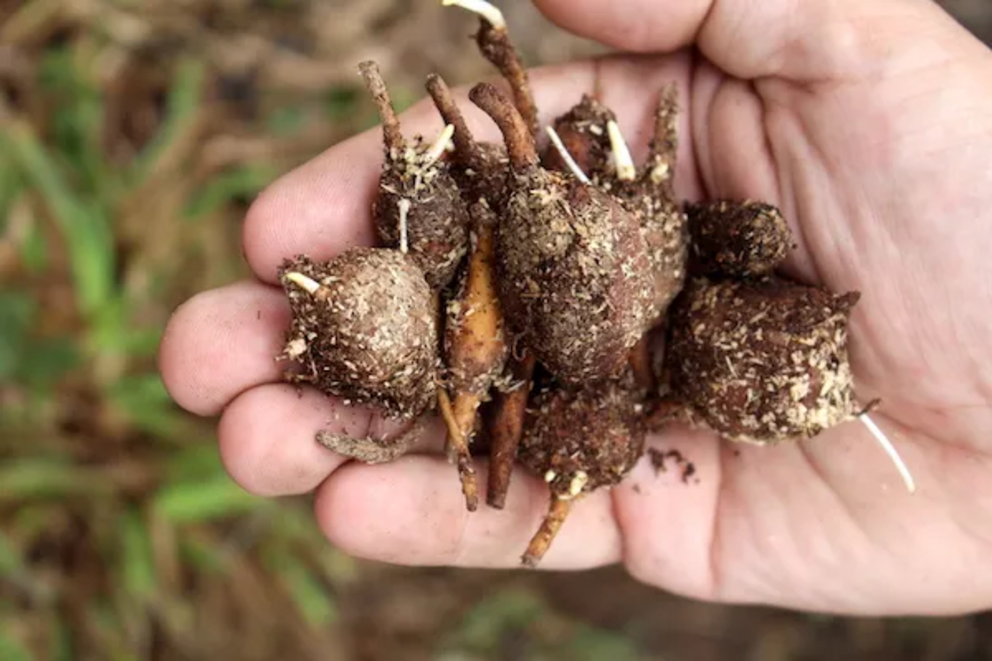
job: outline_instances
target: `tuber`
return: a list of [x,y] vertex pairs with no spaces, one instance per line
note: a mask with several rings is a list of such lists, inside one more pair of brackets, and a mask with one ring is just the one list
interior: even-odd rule
[[506,142],[510,168],[505,207],[496,232],[496,258],[499,294],[508,323],[549,372],[566,384],[578,384],[618,376],[625,366],[628,354],[646,330],[654,290],[645,241],[635,220],[613,198],[595,187],[539,166],[535,145],[518,111],[490,84],[480,83],[471,90],[470,99],[497,122]]
[[449,284],[467,251],[468,239],[468,211],[444,155],[455,128],[448,125],[433,144],[426,146],[418,135],[411,146],[406,143],[384,82],[376,64],[370,60],[360,64],[360,71],[377,106],[383,125],[384,157],[379,185],[372,208],[377,235],[384,246],[408,250],[423,270],[430,286],[437,290]]

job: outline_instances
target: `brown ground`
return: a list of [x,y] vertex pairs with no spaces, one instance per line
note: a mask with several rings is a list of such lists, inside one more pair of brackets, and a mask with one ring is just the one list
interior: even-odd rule
[[[42,305],[24,340],[41,358],[16,380],[4,381],[12,354],[0,355],[0,658],[206,660],[225,653],[246,661],[332,659],[336,661],[521,659],[856,660],[957,661],[992,658],[992,614],[963,618],[881,620],[816,616],[763,608],[718,606],[682,599],[641,585],[616,568],[574,574],[398,568],[350,560],[315,537],[305,508],[251,509],[216,472],[212,424],[179,417],[155,396],[153,350],[98,351],[71,368],[53,338],[99,338],[77,310],[81,299],[68,266],[74,243],[55,239],[47,249],[48,266],[40,268],[32,231],[82,240],[58,219],[72,216],[36,160],[23,157],[25,177],[36,189],[11,201],[4,169],[11,147],[0,143],[0,256],[0,348],[17,347],[10,333],[27,301]],[[32,132],[55,154],[71,188],[109,202],[116,283],[143,296],[128,324],[159,329],[174,306],[194,292],[244,275],[237,235],[243,212],[255,191],[271,178],[376,120],[356,73],[357,62],[375,57],[401,105],[422,96],[424,75],[434,70],[457,84],[491,74],[467,40],[475,24],[432,0],[150,0],[140,4],[103,0],[0,0],[0,132],[16,141]],[[196,76],[190,53],[206,64],[206,96],[173,129],[143,178],[112,185],[116,166],[132,162],[164,124],[176,75]],[[506,12],[529,63],[561,61],[599,49],[553,29],[522,1]],[[946,0],[978,35],[992,41],[992,4],[987,0]],[[81,78],[67,80],[59,49],[72,54]],[[101,170],[79,155],[99,152],[115,167]]]

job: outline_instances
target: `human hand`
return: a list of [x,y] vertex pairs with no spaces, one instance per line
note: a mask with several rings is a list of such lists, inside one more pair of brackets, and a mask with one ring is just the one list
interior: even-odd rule
[[[641,581],[696,598],[856,614],[947,614],[992,606],[992,577],[979,570],[992,554],[992,269],[984,253],[992,246],[992,225],[983,219],[992,205],[992,54],[928,0],[810,0],[806,2],[723,0],[539,0],[540,9],[563,27],[635,54],[536,70],[530,76],[544,124],[595,88],[618,116],[637,160],[645,155],[656,89],[675,80],[683,109],[676,190],[681,198],[752,197],[778,204],[789,220],[799,246],[786,265],[791,276],[863,295],[850,323],[852,359],[859,396],[883,399],[875,419],[894,441],[917,481],[917,492],[911,496],[864,428],[851,422],[800,444],[771,448],[731,445],[704,431],[673,430],[649,440],[654,447],[679,450],[696,465],[699,483],[686,485],[672,472],[657,474],[645,460],[612,492],[598,491],[579,502],[540,566],[573,570],[621,561]],[[276,182],[253,204],[244,227],[244,252],[260,282],[246,282],[203,293],[179,308],[160,349],[163,378],[177,402],[198,415],[218,415],[221,456],[233,478],[250,492],[272,496],[316,492],[315,515],[328,539],[348,553],[400,564],[514,567],[547,509],[545,484],[517,470],[505,509],[467,512],[454,470],[442,457],[443,427],[435,423],[415,452],[387,465],[351,463],[313,442],[319,428],[360,435],[382,422],[371,412],[282,383],[275,361],[290,314],[275,278],[280,260],[302,251],[320,259],[375,240],[368,207],[379,175],[380,133],[376,129],[346,141]],[[442,124],[426,100],[402,116],[405,132],[435,134]],[[498,131],[461,93],[458,102],[479,139],[499,140]]]

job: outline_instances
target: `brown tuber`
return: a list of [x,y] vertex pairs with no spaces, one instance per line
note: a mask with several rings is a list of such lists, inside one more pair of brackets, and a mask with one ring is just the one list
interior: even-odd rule
[[519,462],[531,472],[543,478],[551,491],[551,504],[548,516],[531,543],[522,560],[525,565],[533,567],[539,562],[565,519],[571,501],[597,489],[617,485],[634,466],[644,452],[645,432],[640,419],[642,408],[632,388],[623,380],[603,383],[594,388],[574,390],[555,389],[536,394],[527,415],[525,431],[519,448]]
[[916,489],[913,479],[896,450],[867,413],[876,403],[861,407],[857,402],[848,352],[848,328],[851,312],[861,296],[858,292],[835,294],[822,287],[806,286],[775,275],[745,280],[711,281],[703,278],[693,279],[672,306],[666,361],[674,397],[688,406],[690,418],[700,420],[728,440],[769,445],[812,438],[826,430],[855,419],[863,422],[896,466],[910,493]]
[[520,114],[492,85],[481,83],[472,88],[469,98],[494,120],[504,136],[511,165],[505,207],[496,232],[497,270],[499,294],[508,323],[545,368],[566,385],[617,377],[625,366],[629,352],[647,329],[654,285],[644,240],[636,221],[609,195],[568,175],[545,170],[539,165],[534,143]]
[[691,239],[690,271],[694,275],[716,277],[748,277],[769,274],[785,259],[793,245],[792,233],[778,208],[766,203],[752,200],[735,202],[728,199],[686,204]]
[[691,281],[671,312],[671,333],[667,356],[674,391],[690,403],[696,414],[726,438],[763,444],[810,437],[858,415],[847,348],[848,317],[860,294],[835,295],[821,288],[803,286],[772,275],[755,281],[710,282],[702,279]]
[[421,137],[417,136],[412,145],[407,145],[381,75],[375,63],[367,60],[360,65],[360,71],[376,104],[383,124],[384,158],[378,191],[373,203],[373,215],[378,236],[385,246],[409,252],[420,266],[432,288],[441,289],[450,283],[467,250],[468,238],[468,214],[458,186],[450,171],[450,164],[443,157],[454,130],[449,124],[433,144],[425,146]]
[[420,269],[408,255],[387,248],[354,248],[325,263],[316,263],[303,256],[284,262],[279,274],[291,306],[292,320],[282,355],[299,367],[292,380],[311,384],[325,394],[341,397],[352,402],[377,406],[393,418],[410,419],[425,411],[435,398],[438,360],[436,320],[432,293]]
[[557,119],[551,132],[561,142],[561,149],[547,149],[541,160],[550,168],[564,172],[574,170],[567,161],[569,155],[576,166],[597,187],[613,196],[637,220],[643,235],[655,280],[655,292],[650,314],[652,323],[661,321],[668,306],[681,289],[685,280],[689,238],[686,216],[676,200],[673,185],[678,139],[676,91],[674,86],[667,86],[659,95],[647,162],[639,175],[612,110],[586,94],[579,103]]
[[580,102],[555,120],[553,127],[554,134],[560,139],[563,150],[552,148],[546,149],[541,157],[542,163],[546,168],[562,172],[571,171],[571,166],[566,160],[566,153],[573,159],[575,166],[592,180],[600,182],[611,176],[610,172],[612,159],[611,146],[606,128],[607,123],[616,119],[612,111],[588,94],[584,94]]

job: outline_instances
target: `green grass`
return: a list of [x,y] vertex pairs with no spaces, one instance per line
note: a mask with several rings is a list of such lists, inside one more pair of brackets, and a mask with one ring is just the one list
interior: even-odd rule
[[[313,560],[336,555],[308,523],[275,512],[296,511],[305,503],[251,497],[229,478],[219,461],[212,422],[197,420],[178,409],[164,388],[154,364],[164,321],[183,296],[204,286],[224,283],[187,277],[182,270],[184,248],[216,233],[218,224],[243,212],[243,205],[281,172],[278,163],[261,162],[217,169],[194,181],[183,173],[195,164],[212,72],[195,57],[175,61],[154,135],[124,160],[108,151],[107,119],[113,99],[86,57],[100,44],[84,31],[75,40],[39,50],[33,98],[53,110],[42,118],[12,108],[0,140],[0,227],[14,242],[18,280],[0,290],[0,394],[11,405],[0,408],[0,510],[4,534],[0,541],[0,595],[14,596],[28,611],[4,606],[0,636],[0,660],[80,658],[137,659],[155,630],[175,650],[197,650],[196,604],[187,602],[189,586],[222,584],[238,572],[257,572],[275,603],[280,597],[316,635],[335,619],[334,574]],[[174,205],[173,227],[129,228],[129,204],[149,191]],[[227,274],[243,269],[236,242],[209,257],[224,264],[214,273]],[[78,630],[62,619],[68,614],[86,624]],[[164,249],[165,259],[144,259],[145,254]],[[20,618],[40,606],[47,615]],[[34,2],[20,19],[44,19],[30,14]],[[173,245],[155,245],[164,235]]]

